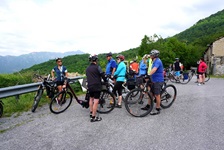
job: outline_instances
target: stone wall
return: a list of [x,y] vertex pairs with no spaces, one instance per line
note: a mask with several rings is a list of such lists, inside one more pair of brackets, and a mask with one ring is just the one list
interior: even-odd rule
[[215,57],[213,58],[212,69],[212,74],[215,75],[224,75],[224,56],[219,56],[221,57]]

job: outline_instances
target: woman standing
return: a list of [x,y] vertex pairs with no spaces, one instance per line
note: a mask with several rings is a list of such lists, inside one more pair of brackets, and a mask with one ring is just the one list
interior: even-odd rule
[[117,62],[118,66],[114,74],[114,78],[116,79],[115,87],[114,85],[113,91],[112,91],[116,98],[117,96],[117,91],[118,93],[118,102],[116,106],[118,108],[122,108],[121,104],[122,102],[122,84],[124,83],[125,79],[126,70],[126,66],[124,62],[125,57],[123,55],[119,54],[115,57],[117,58]]
[[205,74],[207,67],[206,63],[204,62],[204,58],[201,58],[199,62],[198,71],[199,77],[199,81],[198,86],[200,86],[200,85],[205,83]]

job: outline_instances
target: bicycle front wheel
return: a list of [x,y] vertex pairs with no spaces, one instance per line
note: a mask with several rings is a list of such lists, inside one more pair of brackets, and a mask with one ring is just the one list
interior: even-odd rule
[[172,105],[176,98],[177,92],[176,87],[174,85],[170,84],[168,85],[167,85],[162,89],[161,98],[161,104],[160,104],[163,109],[168,108]]
[[71,105],[72,99],[72,94],[69,92],[65,91],[61,91],[61,92],[55,95],[52,99],[49,108],[50,106],[50,111],[55,114],[58,114],[63,112]]
[[187,84],[190,80],[189,74],[183,75],[185,74],[182,74],[179,76],[179,80],[181,84]]
[[3,106],[0,100],[0,119],[2,117],[3,113]]
[[[148,92],[144,92],[143,89],[139,88],[133,90],[127,94],[124,101],[126,110],[133,116],[136,117],[143,117],[147,115],[152,111],[154,102],[153,104],[152,98]],[[148,103],[149,100],[150,102],[150,107],[148,109],[144,109],[144,108]]]
[[40,87],[36,93],[36,94],[34,98],[34,102],[33,102],[31,111],[34,112],[35,112],[36,109],[43,94],[43,91],[45,91],[41,88]]
[[110,91],[104,90],[102,92],[101,90],[101,95],[100,95],[98,107],[97,112],[101,113],[105,113],[103,114],[111,112],[113,110],[115,106],[115,99],[113,95]]

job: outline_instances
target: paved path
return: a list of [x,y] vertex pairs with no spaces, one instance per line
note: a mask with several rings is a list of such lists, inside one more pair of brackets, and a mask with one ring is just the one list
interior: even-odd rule
[[147,116],[143,118],[136,118],[129,115],[124,107],[121,109],[114,109],[111,113],[100,115],[104,119],[100,122],[92,123],[89,120],[89,111],[83,108],[73,101],[72,106],[62,114],[57,115],[50,113],[48,106],[38,108],[36,113],[27,112],[16,118],[0,118],[0,130],[6,129],[6,131],[0,134],[0,150],[49,150],[53,149],[78,150],[88,150],[92,149],[97,150],[150,150],[148,149],[165,150],[220,150],[224,149],[224,132],[223,128],[224,124],[224,79],[212,79],[204,85],[198,86],[192,81],[186,85],[175,84],[178,90],[178,94],[177,99],[170,109],[163,109],[160,114],[156,116]]

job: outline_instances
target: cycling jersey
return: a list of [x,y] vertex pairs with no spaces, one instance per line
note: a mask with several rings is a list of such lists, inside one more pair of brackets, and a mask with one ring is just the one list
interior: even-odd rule
[[117,77],[116,81],[120,81],[124,82],[125,81],[126,67],[125,63],[122,61],[118,64],[118,66],[114,74],[114,76],[118,76]]
[[64,81],[65,75],[65,74],[67,71],[66,67],[64,66],[60,66],[60,68],[57,67],[59,66],[55,66],[52,70],[53,71],[56,73],[56,80],[59,81]]
[[157,68],[156,72],[152,74],[152,81],[155,82],[164,82],[163,70],[164,70],[162,62],[159,58],[155,58],[157,59],[154,61],[153,60],[152,69],[155,67]]
[[116,62],[112,57],[109,61],[108,59],[108,62],[106,66],[106,75],[111,75],[112,73],[113,68],[117,68],[117,66]]
[[91,63],[87,69],[86,70],[87,81],[88,85],[87,83],[88,90],[92,92],[101,91],[101,78],[104,74],[100,66],[96,65],[98,64]]
[[198,72],[201,73],[205,73],[205,72],[207,68],[207,67],[206,63],[202,61],[202,63],[201,61],[198,67]]

